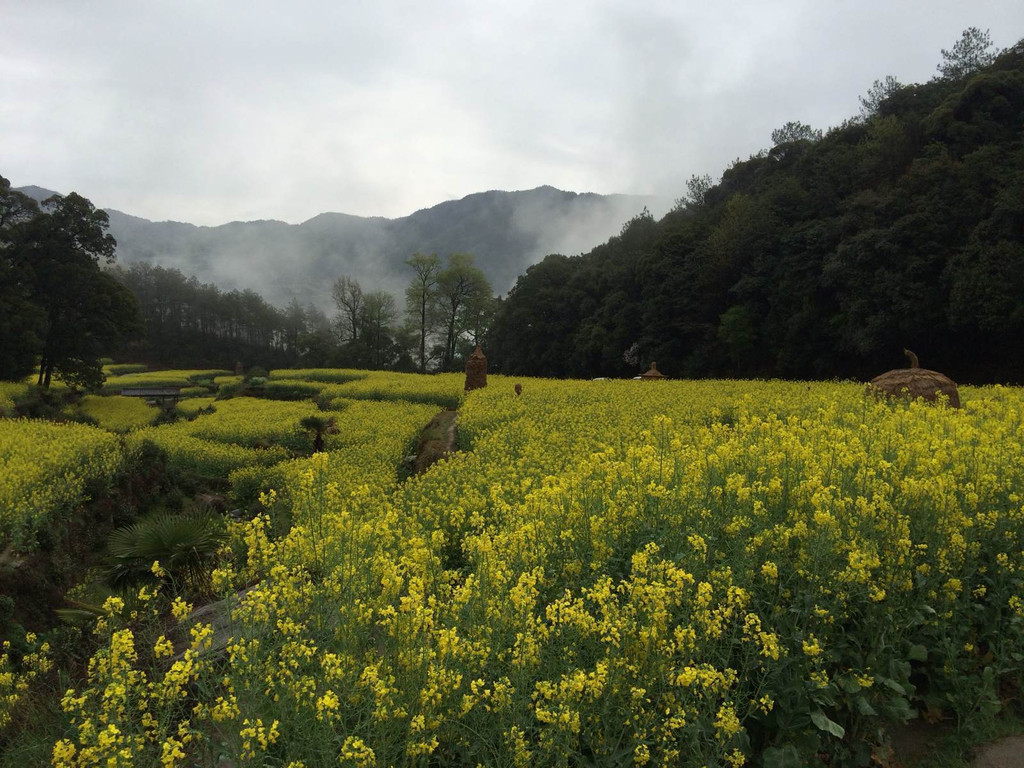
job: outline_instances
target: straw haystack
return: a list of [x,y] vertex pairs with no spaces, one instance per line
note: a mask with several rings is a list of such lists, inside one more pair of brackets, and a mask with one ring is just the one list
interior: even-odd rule
[[475,350],[466,361],[465,374],[466,375],[464,388],[466,392],[485,387],[487,386],[487,361],[480,345],[477,344]]
[[910,367],[891,370],[872,379],[868,388],[878,395],[911,399],[921,398],[930,402],[937,402],[940,396],[947,397],[950,407],[960,408],[960,400],[956,383],[943,374],[919,367],[918,358],[913,352],[905,349],[904,353],[910,361]]

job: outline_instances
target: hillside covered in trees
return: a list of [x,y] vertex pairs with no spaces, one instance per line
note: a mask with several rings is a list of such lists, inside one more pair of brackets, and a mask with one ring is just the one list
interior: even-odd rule
[[893,76],[877,82],[862,100],[862,114],[823,134],[795,122],[773,133],[773,147],[731,166],[716,185],[708,178],[691,178],[688,194],[660,222],[644,214],[625,224],[620,235],[582,256],[551,255],[527,270],[503,303],[489,334],[487,350],[492,366],[506,373],[580,377],[634,375],[654,360],[670,376],[790,377],[794,378],[867,377],[904,364],[902,348],[914,349],[924,365],[966,382],[1024,381],[1024,94],[1024,41],[996,55],[985,34],[973,28],[943,58],[937,77],[924,85],[901,85]]

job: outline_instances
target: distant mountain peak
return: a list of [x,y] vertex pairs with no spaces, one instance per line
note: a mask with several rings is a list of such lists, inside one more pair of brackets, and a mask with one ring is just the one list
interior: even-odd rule
[[28,186],[13,188],[13,190],[22,193],[40,203],[44,200],[56,195],[61,195],[63,194],[48,189],[33,185]]
[[[143,262],[175,269],[226,290],[252,288],[280,307],[295,298],[330,308],[330,286],[341,274],[358,280],[365,291],[384,290],[401,297],[409,277],[404,262],[415,252],[436,253],[471,252],[497,292],[504,294],[527,268],[551,253],[580,254],[604,242],[646,206],[658,210],[658,198],[569,192],[546,184],[530,190],[489,190],[446,201],[399,218],[369,217],[327,211],[296,225],[274,220],[236,221],[210,227],[170,221],[156,222],[107,207],[111,234],[116,238],[118,263]],[[55,193],[35,186],[18,189],[40,201]],[[672,201],[664,201],[665,211]]]

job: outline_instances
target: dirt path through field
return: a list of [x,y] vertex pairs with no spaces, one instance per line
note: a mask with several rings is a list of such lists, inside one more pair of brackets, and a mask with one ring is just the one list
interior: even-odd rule
[[415,474],[420,474],[430,467],[435,462],[455,451],[457,435],[457,420],[458,412],[454,410],[445,410],[435,416],[420,434],[413,470]]
[[1024,736],[1013,736],[998,740],[980,748],[977,755],[971,764],[971,768],[1024,768]]
[[[927,768],[931,761],[935,744],[951,733],[949,726],[933,725],[917,720],[913,720],[891,734],[894,751],[890,756],[892,762],[883,762],[884,765],[901,766],[915,766],[915,768]],[[1024,768],[1024,736],[1017,735],[1003,738],[979,745],[972,750],[973,757],[969,762],[970,768]]]

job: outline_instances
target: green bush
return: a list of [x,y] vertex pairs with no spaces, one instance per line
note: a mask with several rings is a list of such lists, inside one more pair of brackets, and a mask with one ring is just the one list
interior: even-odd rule
[[235,396],[244,386],[240,383],[227,383],[219,386],[216,391],[216,399],[220,400],[227,399]]

